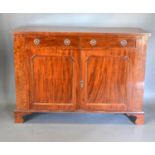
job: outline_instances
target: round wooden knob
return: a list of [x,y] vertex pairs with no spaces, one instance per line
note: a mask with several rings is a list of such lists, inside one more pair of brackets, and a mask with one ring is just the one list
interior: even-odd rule
[[71,43],[70,39],[64,39],[64,45],[69,46]]
[[129,57],[127,56],[123,56],[123,60],[126,60],[124,61],[129,60]]
[[98,42],[94,39],[92,39],[91,41],[90,39],[90,44],[91,46],[95,46],[97,43]]
[[122,47],[128,46],[126,45],[128,44],[127,40],[122,40],[120,43]]
[[35,40],[34,38],[34,43],[35,45],[39,45],[40,43],[40,39],[36,38]]

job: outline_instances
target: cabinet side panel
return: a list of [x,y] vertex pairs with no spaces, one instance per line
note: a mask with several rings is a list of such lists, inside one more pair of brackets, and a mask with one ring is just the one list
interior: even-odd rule
[[14,59],[15,71],[16,89],[16,110],[26,110],[28,109],[29,101],[29,77],[28,64],[29,66],[28,59],[28,55],[25,51],[25,41],[24,36],[20,35],[15,35],[14,38]]
[[143,102],[144,86],[145,69],[146,59],[147,42],[147,38],[145,37],[143,37],[141,41],[140,39],[137,45],[140,48],[138,48],[135,60],[134,73],[134,81],[133,98],[134,107],[132,107],[132,111],[143,111]]

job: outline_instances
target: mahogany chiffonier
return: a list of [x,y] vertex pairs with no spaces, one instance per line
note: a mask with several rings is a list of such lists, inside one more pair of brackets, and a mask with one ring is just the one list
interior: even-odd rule
[[38,112],[93,112],[126,114],[129,118],[133,118],[135,124],[143,124],[144,122],[143,101],[144,79],[147,42],[150,34],[139,28],[85,28],[53,27],[27,27],[16,29],[14,33],[14,56],[16,85],[16,101],[15,122],[20,123],[24,122],[24,116],[30,114]]

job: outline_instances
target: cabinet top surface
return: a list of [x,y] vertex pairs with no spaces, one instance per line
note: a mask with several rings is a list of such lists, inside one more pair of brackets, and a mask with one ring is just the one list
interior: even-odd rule
[[21,27],[14,30],[14,34],[31,33],[35,32],[36,33],[46,32],[49,33],[75,33],[79,34],[86,33],[90,33],[107,34],[118,34],[137,35],[145,35],[149,36],[152,34],[140,28],[118,27],[108,27],[110,28],[102,27],[58,27],[42,26],[27,26],[25,27]]

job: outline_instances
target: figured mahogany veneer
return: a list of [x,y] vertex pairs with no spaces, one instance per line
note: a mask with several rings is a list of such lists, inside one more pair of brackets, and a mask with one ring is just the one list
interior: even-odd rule
[[133,28],[86,28],[34,27],[23,28],[17,29],[14,34],[14,57],[16,81],[16,105],[15,120],[18,124],[24,122],[23,118],[25,115],[37,112],[50,112],[54,111],[75,112],[91,112],[114,113],[122,113],[133,119],[136,124],[144,124],[143,102],[144,80],[146,53],[147,41],[150,34],[141,29]]

